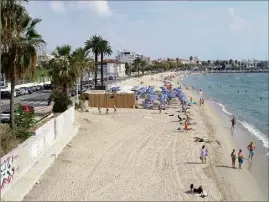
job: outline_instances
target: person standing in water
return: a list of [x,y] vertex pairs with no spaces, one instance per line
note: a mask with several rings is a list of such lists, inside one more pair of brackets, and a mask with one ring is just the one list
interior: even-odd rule
[[232,167],[235,168],[236,155],[235,150],[234,148],[231,154],[232,163]]
[[232,125],[231,124],[231,129],[234,130],[234,127],[236,123],[235,117],[234,115],[231,121]]
[[243,163],[243,160],[244,156],[242,151],[240,148],[238,155],[238,156],[239,169],[242,169],[242,167],[241,167]]
[[254,151],[256,148],[254,144],[252,143],[254,142],[250,142],[250,143],[247,148],[249,151],[249,160],[250,158],[252,162],[252,160],[254,155]]

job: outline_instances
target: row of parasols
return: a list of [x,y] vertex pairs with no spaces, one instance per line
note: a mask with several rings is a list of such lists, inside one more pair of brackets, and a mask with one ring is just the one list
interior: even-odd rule
[[[134,89],[136,93],[136,100],[140,99],[143,95],[145,98],[145,99],[143,103],[144,108],[151,109],[149,108],[153,108],[155,100],[156,101],[158,101],[160,105],[164,106],[172,100],[172,98],[177,98],[182,102],[187,102],[188,100],[182,91],[182,89],[180,88],[172,88],[170,83],[165,82],[165,85],[160,87],[161,91],[154,90],[154,88],[149,86],[150,87],[142,87],[136,86],[132,89]],[[111,88],[111,91],[116,93],[117,92],[121,90],[120,87],[116,86]]]

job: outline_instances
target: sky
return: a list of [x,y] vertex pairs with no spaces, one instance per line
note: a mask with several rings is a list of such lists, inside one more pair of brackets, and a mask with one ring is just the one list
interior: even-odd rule
[[70,44],[73,49],[84,46],[85,41],[89,39],[94,35],[100,35],[105,39],[109,41],[112,47],[113,53],[111,57],[115,57],[117,51],[125,49],[139,53],[154,59],[161,58],[178,58],[187,59],[191,56],[198,56],[201,60],[232,59],[268,59],[268,1],[149,1],[39,1],[35,0],[28,3],[26,7],[32,17],[43,19],[37,29],[47,43],[46,48],[48,52],[54,51],[55,47],[66,44]]

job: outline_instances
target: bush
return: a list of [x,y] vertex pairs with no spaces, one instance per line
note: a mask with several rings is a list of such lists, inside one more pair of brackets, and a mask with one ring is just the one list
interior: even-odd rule
[[79,96],[79,100],[85,101],[88,100],[88,94],[80,94]]
[[87,95],[83,94],[79,95],[79,102],[77,103],[76,101],[75,105],[75,109],[79,111],[84,111],[85,109],[85,102],[87,99]]
[[54,103],[52,111],[56,113],[61,113],[67,110],[70,105],[72,105],[72,102],[66,94],[60,91],[56,91],[54,92],[53,92],[52,96],[52,100],[54,100]]
[[25,139],[31,136],[30,128],[36,123],[34,111],[33,110],[27,111],[26,112],[25,107],[21,106],[18,106],[15,110],[14,116],[15,126],[16,124],[16,129],[14,132],[16,136],[17,137],[21,138],[25,138]]

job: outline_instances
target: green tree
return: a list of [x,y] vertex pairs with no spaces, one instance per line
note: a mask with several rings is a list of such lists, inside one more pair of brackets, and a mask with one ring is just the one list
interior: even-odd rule
[[50,64],[50,74],[52,78],[52,83],[57,86],[62,88],[62,90],[67,96],[68,94],[68,87],[69,87],[75,83],[77,76],[77,72],[79,72],[75,69],[75,65],[72,64],[74,61],[72,57],[72,50],[70,45],[64,45],[60,46],[57,46],[55,50],[51,53],[55,56],[55,59],[53,59],[49,62]]
[[136,57],[133,63],[133,65],[136,72],[137,70],[138,74],[138,78],[140,75],[141,61],[142,61],[141,58],[137,57],[137,59]]
[[129,63],[126,62],[125,65],[125,74],[127,75],[131,75],[131,65],[130,67]]
[[90,38],[90,39],[85,42],[85,50],[90,51],[92,51],[94,53],[95,67],[95,86],[97,86],[97,79],[98,63],[98,57],[100,54],[100,41],[102,40],[101,36],[100,36],[95,35]]
[[211,60],[208,60],[207,63],[209,66],[211,64]]
[[142,75],[144,75],[145,69],[147,65],[147,62],[145,60],[141,60],[140,64],[142,73]]
[[98,43],[100,43],[99,45],[99,49],[101,56],[101,85],[103,85],[103,77],[104,79],[103,70],[103,65],[104,55],[106,55],[110,56],[112,53],[112,49],[108,41],[104,40],[101,37],[101,41]]
[[23,78],[26,74],[30,74],[34,75],[36,69],[37,55],[37,50],[42,47],[45,43],[40,34],[36,31],[36,27],[41,21],[41,19],[37,19],[31,18],[29,14],[23,5],[22,1],[8,0],[2,0],[1,3],[1,60],[2,70],[11,82],[11,88],[10,111],[10,126],[13,130],[15,128],[14,115],[14,97],[16,80],[19,78]]
[[79,47],[81,48],[77,48],[72,54],[72,66],[73,64],[77,71],[77,74],[81,75],[80,76],[80,91],[82,94],[83,88],[83,73],[87,70],[89,69],[90,61],[89,55],[89,51],[85,50],[86,49]]

